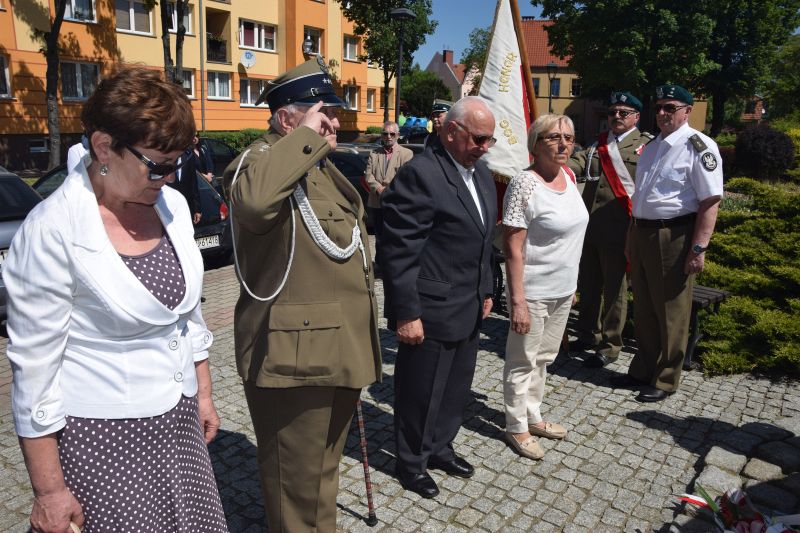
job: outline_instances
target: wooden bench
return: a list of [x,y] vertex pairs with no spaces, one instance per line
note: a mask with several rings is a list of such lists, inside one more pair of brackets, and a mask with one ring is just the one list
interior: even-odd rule
[[686,350],[683,368],[687,370],[694,368],[693,357],[694,351],[697,344],[704,335],[700,332],[698,314],[700,310],[706,310],[710,313],[718,313],[720,305],[730,294],[729,292],[694,284],[692,296],[692,308],[689,329],[689,338]]

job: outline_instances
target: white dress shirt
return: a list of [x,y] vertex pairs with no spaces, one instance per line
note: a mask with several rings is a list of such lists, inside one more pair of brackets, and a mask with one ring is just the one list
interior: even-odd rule
[[457,162],[450,156],[471,195],[473,199],[481,219],[484,225],[486,224],[478,193],[474,181],[473,175],[474,171],[474,167],[469,169],[465,168]]

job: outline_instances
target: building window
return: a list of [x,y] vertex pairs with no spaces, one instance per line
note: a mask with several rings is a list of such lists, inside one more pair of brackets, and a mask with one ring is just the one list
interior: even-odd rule
[[194,71],[192,70],[185,69],[181,71],[182,84],[184,91],[189,98],[194,98],[195,93],[194,88]]
[[144,3],[138,0],[115,0],[116,18],[116,29],[138,33],[151,34],[151,20],[150,13]]
[[367,102],[366,106],[368,112],[374,112],[376,109],[375,103],[376,97],[376,89],[367,89]]
[[322,53],[321,48],[321,42],[322,30],[315,28],[308,27],[304,27],[304,38],[310,38],[312,45],[310,52],[312,54],[318,54]]
[[539,96],[540,88],[540,80],[538,77],[534,77],[533,79],[532,77],[534,91],[534,95],[538,97]]
[[91,63],[65,62],[61,61],[62,96],[64,100],[85,100],[89,98],[93,92],[97,84],[99,75],[99,69],[97,64]]
[[582,83],[580,78],[575,78],[571,80],[570,96],[575,97],[579,97],[581,94],[581,87]]
[[347,110],[358,110],[358,86],[345,85],[344,88],[344,100],[347,106]]
[[230,99],[230,73],[214,72],[208,71],[208,99]]
[[[192,20],[193,6],[185,3],[183,18],[183,24],[187,34],[193,34],[192,25]],[[169,31],[173,33],[177,33],[177,10],[176,5],[173,1],[168,4],[168,10],[170,18],[170,24]]]
[[95,22],[95,15],[94,0],[66,0],[65,17],[66,20]]
[[550,85],[550,95],[554,97],[559,97],[560,93],[560,78],[555,78],[551,80]]
[[33,139],[29,141],[29,153],[49,153],[49,144],[47,138],[42,138],[40,139]]
[[358,61],[358,41],[356,37],[344,35],[344,44],[343,57],[345,60]]
[[10,79],[8,64],[8,60],[6,56],[0,55],[0,98],[11,98]]
[[252,48],[267,51],[275,51],[276,35],[276,27],[240,19],[239,24],[239,46],[243,48]]
[[[241,78],[240,81],[240,106],[254,106],[256,101],[266,86],[266,80]],[[265,107],[267,106],[266,102],[262,102],[258,107]]]

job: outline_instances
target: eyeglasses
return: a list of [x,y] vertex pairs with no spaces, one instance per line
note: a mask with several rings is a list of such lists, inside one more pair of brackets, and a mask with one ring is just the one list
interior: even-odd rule
[[167,176],[176,172],[188,163],[193,151],[191,147],[186,150],[179,158],[175,164],[160,164],[154,162],[131,146],[126,144],[126,149],[132,153],[136,157],[149,169],[148,179],[152,181],[157,181],[163,179]]
[[614,117],[617,115],[624,119],[631,115],[639,113],[636,111],[632,111],[617,109],[610,109],[606,112],[608,117]]
[[396,132],[382,131],[381,134],[387,136],[394,137],[398,136],[398,133]]
[[546,136],[540,136],[539,138],[544,140],[548,144],[555,144],[559,143],[563,140],[564,144],[573,144],[575,140],[575,135],[565,134],[553,133]]
[[496,138],[490,135],[481,135],[481,136],[472,134],[465,126],[458,122],[453,121],[454,124],[466,132],[470,137],[474,143],[478,146],[488,145],[487,148],[490,148],[496,144],[497,140]]
[[663,110],[667,114],[674,114],[677,110],[688,107],[690,106],[687,104],[683,105],[667,104],[655,104],[654,109],[656,114]]

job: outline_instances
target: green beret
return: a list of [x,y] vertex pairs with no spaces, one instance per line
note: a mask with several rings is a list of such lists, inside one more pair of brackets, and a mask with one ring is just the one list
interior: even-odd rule
[[694,102],[693,97],[686,89],[678,85],[670,84],[666,85],[663,85],[656,88],[656,99],[672,99],[677,100],[689,105],[693,105]]
[[431,114],[432,115],[439,113],[447,113],[453,105],[453,102],[448,101],[440,99],[436,99],[433,104]]
[[622,105],[634,108],[638,111],[641,112],[643,106],[641,101],[629,92],[612,92],[609,99],[609,107],[615,105]]
[[346,107],[345,103],[336,95],[326,66],[321,57],[317,55],[317,58],[306,61],[276,78],[267,82],[266,87],[256,102],[255,106],[266,100],[273,113],[283,106],[294,103],[313,105],[321,100],[326,107],[331,106]]

